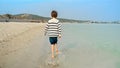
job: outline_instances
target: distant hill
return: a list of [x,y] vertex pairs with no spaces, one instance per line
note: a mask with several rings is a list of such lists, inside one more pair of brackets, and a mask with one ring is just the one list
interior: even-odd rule
[[0,21],[4,21],[15,22],[45,22],[48,18],[43,17],[41,16],[30,14],[19,14],[15,15],[7,14],[3,14],[5,15],[0,15]]
[[[19,14],[15,15],[9,14],[3,14],[5,15],[0,15],[0,22],[6,22],[4,21],[9,22],[7,21],[12,22],[43,22],[43,23],[47,22],[50,18],[49,17],[45,17],[31,14]],[[78,20],[69,19],[60,18],[58,19],[62,22],[67,22],[72,23],[76,22],[76,23],[89,22],[87,21],[83,21],[81,20],[82,21]]]
[[[51,18],[49,17],[45,17],[37,15],[32,14],[28,14],[24,13],[25,14],[15,14],[17,15],[8,14],[0,15],[0,22],[30,22],[41,23],[45,23]],[[90,21],[91,20],[77,20],[69,19],[59,18],[60,22],[62,22],[66,23],[64,22],[69,23],[83,23],[92,24],[90,23],[95,24],[93,23],[98,24],[112,24],[110,23],[115,24],[120,24],[120,21],[106,22]]]

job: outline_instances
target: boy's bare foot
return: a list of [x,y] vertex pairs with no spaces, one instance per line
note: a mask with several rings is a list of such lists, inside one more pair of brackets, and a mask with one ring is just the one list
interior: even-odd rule
[[54,56],[52,56],[52,59],[54,59]]

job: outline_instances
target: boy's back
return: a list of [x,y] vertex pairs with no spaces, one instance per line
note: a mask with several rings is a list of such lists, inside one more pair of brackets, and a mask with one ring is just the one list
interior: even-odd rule
[[58,37],[59,34],[61,34],[61,27],[60,29],[61,25],[61,24],[58,19],[54,18],[53,18],[49,20],[46,26],[46,30],[49,37]]

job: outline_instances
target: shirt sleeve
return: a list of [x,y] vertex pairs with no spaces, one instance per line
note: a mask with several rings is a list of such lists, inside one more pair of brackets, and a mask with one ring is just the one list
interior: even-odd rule
[[61,27],[62,25],[59,21],[58,24],[58,31],[61,36]]
[[44,35],[46,35],[48,30],[48,22],[45,27],[45,30]]

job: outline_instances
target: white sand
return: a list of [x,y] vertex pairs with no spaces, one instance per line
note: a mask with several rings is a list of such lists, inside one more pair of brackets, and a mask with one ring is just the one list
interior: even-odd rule
[[38,27],[42,24],[34,23],[36,24],[32,23],[27,24],[29,23],[15,23],[11,22],[9,23],[0,23],[0,35],[1,39],[0,37],[0,42],[4,42],[11,39],[11,38],[16,37],[16,36],[21,34],[33,28],[38,26]]
[[[27,56],[25,56],[27,52],[31,52],[31,50],[28,49],[33,49],[34,53],[33,51],[33,54],[31,53],[31,55],[36,55],[35,54],[36,51],[34,50],[38,48],[35,47],[37,47],[41,48],[42,47],[42,42],[44,35],[43,37],[44,29],[44,24],[36,23],[16,23],[11,22],[7,23],[0,23],[0,68],[12,68],[21,67],[16,65],[21,65],[19,64],[15,65],[15,61],[16,62],[20,63],[18,62],[25,63],[23,62],[26,57]],[[39,46],[33,47],[35,46],[32,46],[36,44],[37,46],[37,42],[41,43]],[[33,40],[37,38],[38,38],[40,39],[36,42],[36,41]],[[22,57],[23,59],[19,58]],[[31,58],[33,58],[32,56]],[[21,59],[21,61],[19,60]]]
[[3,55],[8,53],[9,52],[14,51],[10,49],[12,49],[16,50],[16,48],[20,48],[20,46],[17,46],[25,42],[29,41],[37,35],[39,35],[43,34],[43,27],[42,29],[43,25],[42,27],[43,24],[37,23],[15,23],[12,22],[8,23],[0,23],[0,55]]

